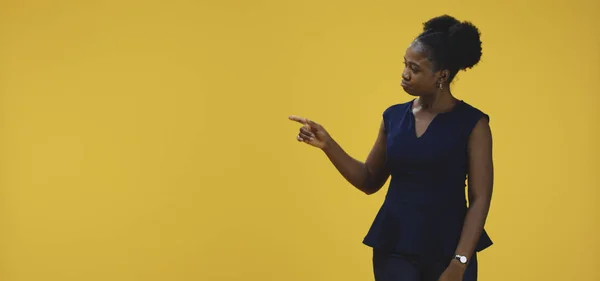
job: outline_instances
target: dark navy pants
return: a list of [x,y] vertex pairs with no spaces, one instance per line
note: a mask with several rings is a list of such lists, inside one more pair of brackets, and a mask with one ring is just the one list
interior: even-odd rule
[[[416,256],[385,252],[378,250],[373,250],[373,265],[375,281],[437,281],[440,276],[450,263],[451,258],[443,260],[426,260]],[[477,259],[476,254],[474,254],[464,273],[463,281],[477,281]]]

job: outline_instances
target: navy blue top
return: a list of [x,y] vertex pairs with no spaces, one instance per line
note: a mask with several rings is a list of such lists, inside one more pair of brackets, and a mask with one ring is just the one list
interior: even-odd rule
[[[454,255],[461,233],[467,209],[466,202],[466,180],[468,169],[468,141],[470,133],[478,121],[483,117],[489,118],[489,116],[461,100],[448,112],[437,114],[421,137],[416,137],[415,120],[411,107],[413,101],[394,105],[384,110],[383,117],[387,140],[387,165],[391,175],[390,184],[384,202],[376,216],[370,229],[363,241],[365,245],[400,253],[416,254],[431,257],[448,257]],[[492,245],[492,242],[484,229],[475,251],[480,251]]]

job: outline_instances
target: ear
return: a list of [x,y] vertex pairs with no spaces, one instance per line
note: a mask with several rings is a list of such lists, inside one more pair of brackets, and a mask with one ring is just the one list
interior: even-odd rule
[[443,70],[439,72],[438,83],[444,84],[445,83],[448,81],[449,73],[449,71],[447,70]]

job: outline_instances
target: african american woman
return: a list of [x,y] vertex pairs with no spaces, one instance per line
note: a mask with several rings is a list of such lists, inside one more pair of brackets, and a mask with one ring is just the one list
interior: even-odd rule
[[408,47],[405,53],[401,85],[405,92],[414,97],[409,101],[393,105],[384,110],[377,139],[366,160],[362,162],[348,155],[320,124],[305,118],[290,115],[290,119],[302,123],[297,140],[321,149],[345,179],[366,194],[374,194],[391,178],[385,199],[363,241],[364,244],[373,248],[373,270],[376,281],[477,281],[477,253],[493,244],[484,228],[492,197],[493,180],[492,138],[488,115],[471,105],[453,96],[450,86],[458,71],[470,69],[479,62],[482,52],[479,29],[470,22],[461,22],[445,14],[431,19],[423,24],[423,31]]

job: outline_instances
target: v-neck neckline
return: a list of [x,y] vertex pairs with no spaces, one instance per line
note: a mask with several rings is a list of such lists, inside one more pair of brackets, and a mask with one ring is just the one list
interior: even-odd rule
[[435,115],[426,127],[420,136],[417,133],[416,117],[415,117],[414,113],[411,112],[413,124],[413,133],[415,138],[417,139],[421,139],[426,135],[430,128],[432,126],[439,115],[439,113]]
[[413,107],[415,103],[416,99],[416,98],[411,101],[409,108],[409,113],[411,117],[412,124],[413,130],[413,135],[415,139],[419,140],[426,136],[430,128],[438,118],[441,115],[446,115],[455,111],[460,104],[464,103],[463,100],[457,100],[455,105],[449,110],[445,112],[441,112],[434,115],[432,119],[427,126],[423,132],[420,136],[417,135],[416,118],[414,113],[413,112]]

